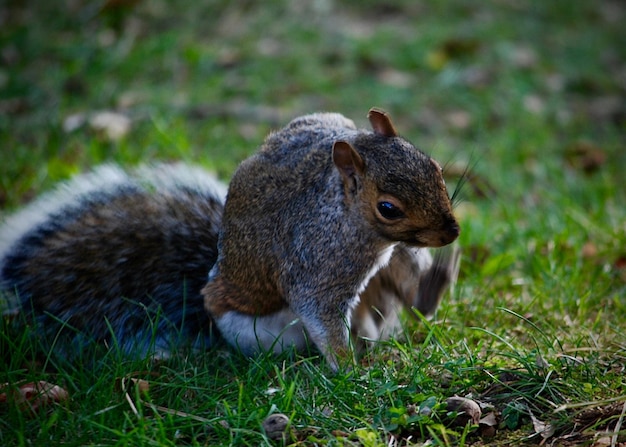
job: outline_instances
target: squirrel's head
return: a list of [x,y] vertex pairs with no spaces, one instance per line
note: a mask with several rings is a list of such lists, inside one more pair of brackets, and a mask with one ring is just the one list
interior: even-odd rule
[[437,162],[404,139],[398,136],[387,114],[377,109],[371,109],[368,116],[374,131],[360,134],[353,142],[339,141],[334,143],[332,154],[333,161],[343,180],[347,198],[353,205],[358,206],[368,222],[386,239],[405,243],[412,246],[437,247],[449,244],[457,238],[460,232],[459,224],[453,214],[451,202],[446,188],[441,168]]

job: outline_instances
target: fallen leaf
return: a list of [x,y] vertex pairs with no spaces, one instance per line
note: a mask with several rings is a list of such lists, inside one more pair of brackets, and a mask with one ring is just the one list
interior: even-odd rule
[[86,122],[86,118],[85,114],[81,113],[72,114],[67,116],[63,121],[62,127],[65,133],[69,133],[73,132],[83,126]]
[[537,63],[538,58],[536,52],[530,47],[519,46],[512,49],[511,54],[511,58],[512,62],[516,67],[521,68],[530,68],[534,67]]
[[446,114],[445,118],[449,125],[456,129],[463,130],[467,129],[472,124],[472,120],[471,115],[467,112],[463,110],[456,110]]
[[493,426],[497,426],[498,422],[495,413],[491,412],[490,412],[480,419],[479,422],[480,425]]
[[334,437],[339,438],[348,438],[350,437],[350,433],[340,430],[332,430],[331,433]]
[[597,257],[598,251],[597,247],[593,242],[589,241],[587,241],[583,246],[581,250],[582,257],[586,259],[593,259]]
[[601,447],[610,446],[612,445],[612,441],[610,433],[605,432],[601,432],[596,434],[597,437],[592,445],[592,447]]
[[[128,394],[133,389],[137,389],[142,395],[147,393],[150,389],[151,385],[149,381],[144,379],[137,378],[136,376],[144,376],[148,375],[154,377],[158,377],[160,374],[153,372],[140,371],[136,371],[131,373],[124,377],[119,377],[115,379],[115,390]],[[135,394],[133,391],[133,397]]]
[[402,88],[408,88],[413,84],[414,76],[410,73],[397,70],[390,68],[385,68],[378,74],[378,78],[382,83],[393,87]]
[[440,50],[444,52],[448,58],[453,59],[459,58],[468,55],[474,54],[478,50],[480,46],[480,42],[474,39],[460,38],[451,38],[442,43]]
[[[0,403],[11,401],[16,403],[21,410],[29,410],[34,413],[43,408],[53,403],[59,403],[68,400],[69,396],[68,392],[59,386],[45,381],[40,381],[36,382],[30,382],[20,386],[17,390],[10,390],[9,392],[0,394]],[[10,384],[4,384],[1,388],[7,388]]]
[[523,103],[524,107],[527,111],[537,115],[542,113],[545,108],[545,102],[542,98],[537,95],[530,94],[523,97]]
[[479,424],[480,436],[486,438],[491,438],[495,436],[497,431],[497,427],[499,423],[494,412],[490,412],[481,418],[478,423]]
[[131,126],[131,121],[129,117],[120,113],[108,111],[101,111],[92,115],[89,120],[89,124],[91,128],[109,140],[114,141],[118,141],[129,133]]
[[626,255],[621,255],[616,259],[614,263],[614,267],[619,270],[624,269],[626,269]]
[[148,392],[150,388],[150,384],[148,381],[141,379],[132,379],[130,380],[134,383],[132,384],[137,387],[139,391],[143,393],[147,393]]
[[453,419],[453,425],[458,426],[464,426],[470,423],[474,425],[478,424],[481,417],[481,410],[479,405],[471,399],[457,396],[454,396],[446,399],[446,407],[447,411],[456,413]]
[[564,156],[567,164],[574,169],[582,171],[587,174],[590,174],[599,170],[606,162],[606,155],[605,151],[591,142],[587,141],[578,141],[566,148]]
[[542,421],[535,417],[529,408],[529,412],[535,433],[540,435],[543,438],[542,443],[547,439],[554,435],[555,429],[553,425]]
[[621,123],[626,113],[623,97],[618,95],[606,95],[593,98],[583,105],[592,120],[604,122],[611,121],[617,123]]

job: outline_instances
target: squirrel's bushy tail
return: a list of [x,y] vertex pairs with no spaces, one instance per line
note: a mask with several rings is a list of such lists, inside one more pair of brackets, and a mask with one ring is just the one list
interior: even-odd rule
[[8,218],[0,228],[0,293],[3,312],[19,306],[26,318],[49,338],[54,338],[61,333],[79,348],[85,338],[117,343],[125,352],[165,351],[182,343],[205,344],[213,339],[212,324],[205,310],[200,290],[206,281],[207,274],[217,257],[217,240],[227,187],[201,168],[179,164],[157,164],[126,171],[114,165],[104,165],[89,173],[75,177]]

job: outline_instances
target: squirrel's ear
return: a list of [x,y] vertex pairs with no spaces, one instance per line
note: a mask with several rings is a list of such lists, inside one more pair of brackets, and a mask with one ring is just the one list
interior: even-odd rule
[[365,165],[361,157],[355,149],[348,143],[344,141],[338,141],[333,144],[332,155],[333,161],[336,166],[343,177],[350,178],[357,174],[363,174]]
[[375,133],[388,137],[398,136],[395,129],[388,114],[384,111],[376,108],[371,108],[368,114],[368,118],[370,122]]

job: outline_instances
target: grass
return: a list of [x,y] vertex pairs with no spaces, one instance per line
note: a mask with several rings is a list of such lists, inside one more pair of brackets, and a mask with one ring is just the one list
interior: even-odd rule
[[[558,445],[591,444],[601,436],[611,438],[624,417],[626,350],[626,193],[624,186],[626,113],[626,50],[622,25],[626,12],[620,2],[444,1],[419,3],[400,0],[384,8],[376,2],[204,2],[155,0],[108,2],[80,0],[26,5],[11,0],[0,6],[0,218],[59,181],[107,160],[127,165],[153,160],[183,160],[208,166],[226,180],[240,161],[256,150],[266,134],[295,116],[322,109],[340,111],[364,127],[366,110],[375,105],[390,111],[399,131],[447,166],[451,188],[459,181],[457,172],[470,165],[457,209],[462,225],[463,260],[459,282],[431,323],[408,323],[406,341],[386,343],[350,372],[332,375],[316,356],[246,359],[226,349],[158,361],[120,358],[114,351],[85,354],[85,362],[71,363],[39,351],[29,334],[4,323],[0,337],[0,382],[15,385],[43,379],[64,386],[71,399],[33,414],[14,403],[0,403],[0,445],[356,445],[486,445],[535,444],[543,440],[537,422],[548,424],[544,442]],[[453,427],[444,401],[452,395],[470,396],[495,415],[495,426]],[[96,111],[115,110],[130,118],[130,132],[117,140],[88,123]],[[291,420],[291,434],[283,441],[269,440],[261,426],[266,416],[284,412]],[[63,126],[71,115],[86,121],[70,132]],[[151,387],[143,393],[131,379],[145,379]]]

